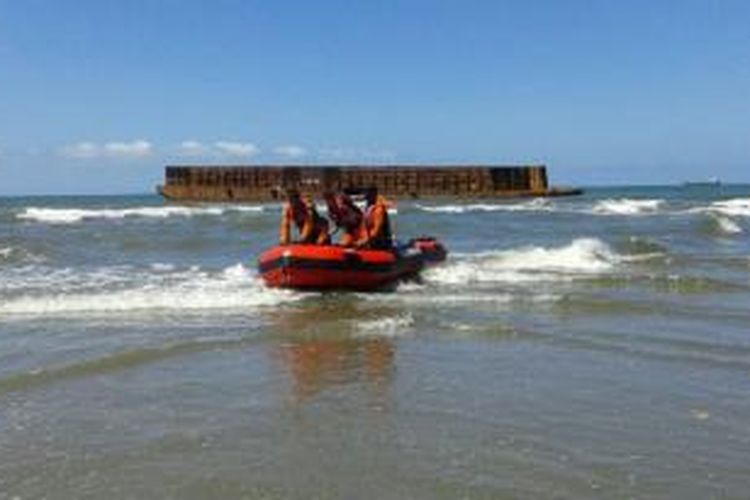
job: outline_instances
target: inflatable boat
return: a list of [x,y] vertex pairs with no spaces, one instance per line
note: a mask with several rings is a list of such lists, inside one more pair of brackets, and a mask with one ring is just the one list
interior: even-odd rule
[[258,269],[267,285],[273,287],[318,290],[352,290],[363,291],[383,289],[393,285],[400,281],[416,277],[425,265],[445,260],[447,252],[444,246],[433,238],[423,237],[411,240],[405,245],[401,245],[388,250],[358,249],[332,245],[293,244],[273,247],[262,253],[258,259]]

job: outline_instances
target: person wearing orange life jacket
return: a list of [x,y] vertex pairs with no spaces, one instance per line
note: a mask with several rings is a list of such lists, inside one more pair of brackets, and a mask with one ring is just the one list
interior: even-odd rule
[[356,242],[365,237],[366,233],[364,222],[364,215],[357,205],[354,204],[350,197],[343,193],[335,193],[332,191],[325,191],[323,195],[328,208],[328,214],[332,222],[343,231],[339,244],[346,247],[354,246]]
[[393,241],[391,227],[387,209],[387,204],[384,198],[378,195],[377,187],[370,187],[365,193],[366,206],[365,215],[365,226],[366,232],[365,236],[358,241],[356,246],[377,249],[393,249]]
[[[321,245],[330,244],[330,238],[328,233],[329,225],[327,220],[318,214],[312,199],[303,200],[298,191],[290,189],[287,193],[288,201],[283,208],[280,229],[280,236],[279,241],[281,245],[286,245],[293,242],[307,244],[319,244]],[[299,238],[296,242],[291,240],[291,227],[294,223],[299,233]]]

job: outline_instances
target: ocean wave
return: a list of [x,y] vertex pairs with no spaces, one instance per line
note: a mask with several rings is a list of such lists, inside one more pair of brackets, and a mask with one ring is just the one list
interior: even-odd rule
[[121,219],[133,217],[150,218],[156,218],[161,219],[176,216],[186,217],[212,215],[222,215],[229,212],[244,212],[259,213],[264,211],[264,206],[243,206],[202,206],[198,207],[178,206],[149,206],[125,208],[107,208],[95,209],[28,207],[16,215],[17,219],[54,224],[66,224],[77,223],[85,220],[102,219]]
[[618,199],[607,199],[599,201],[592,207],[592,212],[596,214],[619,215],[644,215],[657,213],[664,204],[664,200],[660,199],[638,199],[620,198]]
[[456,259],[427,271],[424,276],[428,282],[457,285],[471,283],[494,282],[503,282],[516,283],[542,281],[570,281],[581,275],[593,275],[612,271],[618,264],[624,261],[623,257],[613,251],[609,245],[595,238],[578,238],[566,246],[549,248],[541,247],[525,247],[507,250],[486,252],[465,256],[460,256]]
[[720,234],[729,235],[733,235],[738,234],[743,232],[743,231],[740,225],[729,217],[718,215],[712,215],[713,223],[714,221],[716,229]]
[[638,262],[661,258],[668,255],[668,250],[666,246],[650,239],[640,237],[632,236],[626,240],[616,245],[616,249],[618,253],[618,258],[625,262]]
[[694,210],[701,212],[709,212],[721,214],[726,216],[739,217],[750,217],[750,198],[736,198],[727,200],[719,201],[713,203],[707,207],[702,207]]
[[699,214],[704,214],[709,217],[708,224],[704,226],[710,232],[722,236],[729,236],[739,234],[743,232],[742,226],[735,220],[738,218],[750,217],[750,199],[744,198],[737,198],[714,202],[707,206],[695,207],[687,210],[688,213]]
[[31,266],[15,269],[13,273],[4,273],[5,281],[0,291],[4,297],[0,304],[0,314],[44,315],[131,311],[229,309],[251,309],[255,307],[272,306],[299,299],[302,295],[286,291],[269,289],[263,286],[253,272],[240,263],[218,271],[210,271],[195,267],[168,272],[168,267],[160,266],[158,271],[133,269],[126,266],[98,269],[84,272],[71,269],[52,270],[38,266]]
[[39,263],[45,260],[43,256],[30,252],[23,248],[12,246],[0,247],[0,264],[16,264],[25,262],[32,263]]
[[489,204],[488,203],[468,204],[432,205],[415,204],[416,208],[420,210],[432,213],[455,214],[478,212],[513,211],[550,211],[554,210],[554,206],[551,201],[543,198],[538,198],[521,203]]

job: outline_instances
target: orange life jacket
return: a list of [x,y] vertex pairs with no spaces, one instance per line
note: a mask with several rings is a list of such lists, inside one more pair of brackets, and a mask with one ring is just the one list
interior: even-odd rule
[[[369,207],[367,209],[365,216],[366,226],[367,230],[370,235],[369,244],[370,248],[383,249],[389,249],[393,246],[391,226],[386,205],[379,200]],[[375,209],[381,207],[383,220],[381,226],[381,230],[379,234],[373,236],[372,231],[375,226]]]

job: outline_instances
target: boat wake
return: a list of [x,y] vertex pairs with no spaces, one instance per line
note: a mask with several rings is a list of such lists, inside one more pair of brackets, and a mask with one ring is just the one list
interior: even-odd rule
[[298,300],[304,295],[288,291],[266,289],[253,271],[240,264],[217,270],[204,269],[199,267],[179,268],[165,264],[156,264],[148,268],[137,269],[131,266],[107,267],[84,271],[70,268],[54,269],[43,266],[27,266],[3,272],[4,283],[0,287],[0,315],[35,315],[80,314],[103,312],[155,311],[246,310]]

